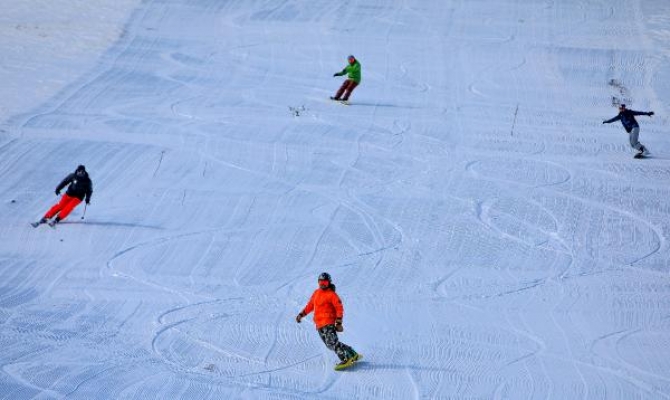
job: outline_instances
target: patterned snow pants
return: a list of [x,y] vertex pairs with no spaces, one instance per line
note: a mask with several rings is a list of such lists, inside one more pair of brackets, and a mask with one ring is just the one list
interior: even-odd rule
[[342,362],[354,356],[356,353],[351,347],[339,341],[336,330],[335,329],[335,325],[327,325],[317,330],[322,340],[328,349],[334,351]]

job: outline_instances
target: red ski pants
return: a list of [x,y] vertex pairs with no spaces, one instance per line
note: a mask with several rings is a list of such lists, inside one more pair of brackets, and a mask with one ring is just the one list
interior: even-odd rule
[[348,100],[350,96],[353,91],[358,85],[358,83],[352,80],[348,79],[346,79],[341,86],[337,92],[334,99]]
[[70,213],[81,201],[77,198],[69,196],[66,194],[64,194],[59,202],[50,208],[44,216],[44,218],[49,219],[57,215],[60,220],[65,219]]

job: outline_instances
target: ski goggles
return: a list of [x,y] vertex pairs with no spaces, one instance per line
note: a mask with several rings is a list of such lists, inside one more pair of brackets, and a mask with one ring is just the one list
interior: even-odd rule
[[319,280],[318,283],[320,287],[328,287],[330,284],[331,283],[327,280]]

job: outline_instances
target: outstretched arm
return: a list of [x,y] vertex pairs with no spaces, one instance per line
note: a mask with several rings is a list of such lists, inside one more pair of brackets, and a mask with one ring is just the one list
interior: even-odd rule
[[608,120],[604,120],[603,123],[604,124],[606,124],[614,122],[621,119],[621,115],[620,114]]

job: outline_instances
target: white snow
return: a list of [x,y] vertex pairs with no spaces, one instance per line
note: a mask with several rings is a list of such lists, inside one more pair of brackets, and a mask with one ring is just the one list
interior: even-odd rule
[[[554,1],[361,0],[353,1],[22,0],[5,4],[0,19],[0,204],[0,399],[670,399],[670,4],[666,0]],[[309,318],[300,325],[293,319],[309,299],[321,271],[331,272],[345,306],[343,341],[366,356],[353,371],[333,372],[336,356],[322,344]],[[95,189],[90,207],[79,206],[57,229],[29,227],[56,201],[54,186],[80,163],[88,167]],[[653,155],[636,161],[621,124],[601,125],[616,114],[619,101],[656,116],[639,118],[642,141]],[[363,65],[363,79],[348,108],[328,101],[343,79],[331,76],[344,67],[348,53],[356,55]]]

